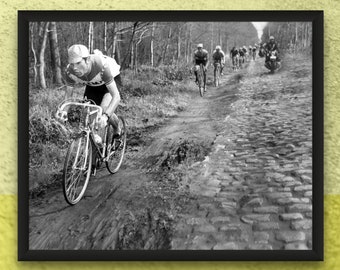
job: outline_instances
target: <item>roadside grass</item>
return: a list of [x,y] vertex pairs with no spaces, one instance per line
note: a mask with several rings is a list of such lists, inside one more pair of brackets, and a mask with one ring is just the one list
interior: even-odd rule
[[[125,118],[129,129],[136,130],[157,125],[185,110],[194,95],[197,95],[197,90],[195,85],[190,78],[189,69],[185,67],[165,66],[157,68],[142,66],[137,72],[126,70],[122,72],[123,86],[120,90],[122,101],[116,112]],[[66,88],[50,88],[45,90],[31,89],[29,93],[29,189],[31,193],[38,192],[45,189],[48,186],[61,180],[63,165],[70,137],[66,136],[62,126],[54,117],[57,107],[66,97]],[[73,94],[73,98],[82,98],[83,94],[83,87],[76,87]]]

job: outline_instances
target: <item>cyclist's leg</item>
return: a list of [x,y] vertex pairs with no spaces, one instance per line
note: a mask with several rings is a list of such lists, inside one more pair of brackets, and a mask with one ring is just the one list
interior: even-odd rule
[[200,63],[196,61],[195,65],[194,66],[195,81],[195,83],[198,83],[198,73],[200,66],[199,67]]
[[199,82],[198,81],[198,77],[196,65],[195,65],[194,69],[195,79],[195,83]]
[[[86,96],[86,98],[91,100],[95,102],[96,105],[100,105],[102,101],[104,96],[108,93],[108,91],[105,85],[101,85],[103,86],[95,86],[97,87],[90,86],[86,86],[84,95],[84,99]],[[92,152],[92,167],[91,172],[92,170],[92,175],[95,175],[96,171],[96,161],[97,153],[94,149]],[[103,130],[98,130],[98,133],[97,133],[103,140]],[[92,116],[95,117],[95,116],[96,115]]]
[[[119,120],[116,114],[115,115],[115,111],[118,106],[118,105],[114,108],[113,112],[109,117],[109,119],[108,123],[113,127],[114,133],[118,135],[120,133],[119,124],[118,126]],[[110,93],[106,93],[103,98],[102,102],[101,102],[100,106],[105,110],[107,109],[112,99],[112,95]]]
[[[207,78],[206,73],[206,68],[203,68],[203,72],[204,84],[204,91],[206,91],[206,76]],[[204,63],[203,66],[204,67],[205,67]]]
[[[120,134],[119,120],[116,114],[115,115],[115,110],[116,110],[119,104],[118,102],[113,109],[113,111],[111,115],[109,115],[109,124],[113,127],[115,136]],[[104,111],[106,111],[112,100],[112,95],[107,91],[108,92],[104,95],[102,100],[100,104]],[[120,87],[121,89],[122,84],[120,75],[117,75],[114,79],[118,92],[119,90]]]

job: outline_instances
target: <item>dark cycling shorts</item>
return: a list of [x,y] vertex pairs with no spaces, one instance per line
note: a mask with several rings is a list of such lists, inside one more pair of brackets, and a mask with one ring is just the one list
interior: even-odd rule
[[203,64],[205,66],[207,61],[201,60],[195,60],[195,64],[198,65]]
[[[95,104],[100,105],[105,94],[109,92],[105,84],[104,85],[98,86],[91,86],[87,85],[85,89],[84,97],[88,97],[86,98],[89,99],[94,100]],[[115,82],[117,84],[118,90],[122,85],[120,74],[114,78]]]

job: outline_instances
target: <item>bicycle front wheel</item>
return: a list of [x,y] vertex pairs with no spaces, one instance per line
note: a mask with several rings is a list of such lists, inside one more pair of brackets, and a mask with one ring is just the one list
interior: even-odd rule
[[82,134],[73,140],[68,149],[64,166],[63,177],[63,190],[64,196],[66,200],[70,205],[74,205],[80,201],[84,194],[88,184],[91,175],[92,153],[92,147],[91,143],[86,134]]
[[126,148],[126,144],[127,132],[126,123],[123,117],[119,116],[119,125],[121,128],[121,133],[120,137],[114,139],[112,135],[113,131],[113,127],[109,124],[107,131],[108,133],[106,137],[107,137],[107,155],[106,166],[109,172],[112,174],[116,173],[119,169],[122,163],[124,156]]

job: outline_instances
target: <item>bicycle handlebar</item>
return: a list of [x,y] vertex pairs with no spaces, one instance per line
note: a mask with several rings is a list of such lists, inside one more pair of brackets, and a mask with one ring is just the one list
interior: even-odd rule
[[90,104],[90,101],[83,103],[72,101],[65,101],[61,103],[63,105],[58,106],[58,109],[55,115],[56,118],[64,122],[66,122],[68,119],[67,115],[67,111],[63,109],[66,109],[64,108],[71,105],[80,106],[86,108],[92,108],[96,109],[88,113],[91,115],[97,113],[96,122],[98,122],[103,112],[102,108],[99,106],[94,104]]

